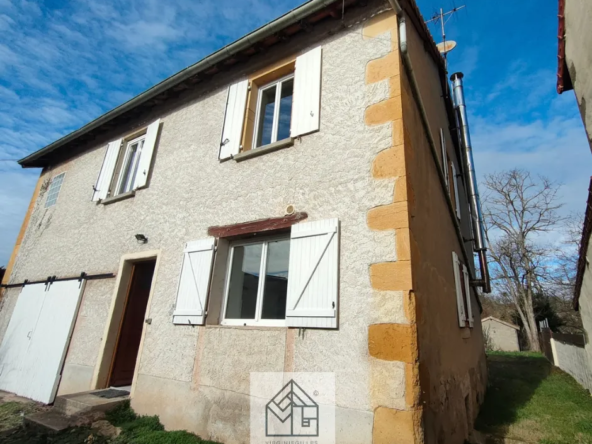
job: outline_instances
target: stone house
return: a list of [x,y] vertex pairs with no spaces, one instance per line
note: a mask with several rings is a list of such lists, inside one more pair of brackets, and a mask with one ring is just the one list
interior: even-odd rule
[[520,328],[515,325],[490,316],[481,320],[484,337],[489,338],[493,350],[504,351],[520,351],[520,348],[518,334]]
[[335,375],[335,441],[341,443],[463,443],[471,430],[486,388],[486,369],[477,288],[489,289],[486,265],[476,270],[473,254],[486,255],[475,240],[480,234],[478,203],[462,91],[462,75],[454,75],[455,101],[443,61],[413,0],[350,1],[312,0],[175,75],[70,134],[19,161],[24,168],[43,168],[6,274],[0,312],[0,388],[49,403],[65,395],[110,387],[128,387],[132,407],[140,414],[158,415],[167,429],[184,429],[227,444],[249,442],[250,373],[255,372],[329,372]]

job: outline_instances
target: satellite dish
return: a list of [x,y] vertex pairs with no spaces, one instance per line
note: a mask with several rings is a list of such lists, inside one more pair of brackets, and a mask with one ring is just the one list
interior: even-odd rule
[[436,45],[438,49],[441,54],[445,54],[453,50],[457,45],[456,41],[450,40],[445,42],[439,43]]

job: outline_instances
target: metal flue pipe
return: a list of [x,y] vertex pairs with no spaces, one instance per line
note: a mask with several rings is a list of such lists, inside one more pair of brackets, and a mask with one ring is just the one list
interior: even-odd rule
[[481,285],[485,293],[491,293],[490,279],[488,270],[483,223],[483,219],[474,164],[473,155],[464,95],[463,82],[463,74],[459,72],[451,75],[451,80],[453,84],[453,100],[458,119],[459,131],[461,138],[462,154],[464,162],[465,181],[467,185],[467,190],[469,195],[475,250],[479,255],[481,274],[481,282],[476,283]]

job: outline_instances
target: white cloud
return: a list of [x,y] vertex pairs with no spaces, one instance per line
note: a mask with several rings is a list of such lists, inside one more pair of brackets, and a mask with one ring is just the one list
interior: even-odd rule
[[567,116],[558,115],[548,120],[541,119],[525,123],[511,120],[480,117],[473,118],[471,124],[472,129],[475,161],[478,176],[482,178],[487,174],[515,168],[525,169],[536,175],[543,175],[561,184],[560,199],[563,204],[561,213],[566,216],[573,212],[582,213],[586,204],[588,186],[592,169],[592,158],[584,129],[579,114]]
[[[2,34],[0,45],[0,159],[19,159],[75,129],[226,44],[298,5],[301,0],[283,0],[271,3],[258,0],[247,0],[237,3],[231,0],[176,0],[169,2],[154,0],[86,0],[58,4],[54,7],[26,0],[0,0],[0,30]],[[31,196],[39,172],[20,169],[15,163],[2,161],[0,165],[0,265],[7,262]]]

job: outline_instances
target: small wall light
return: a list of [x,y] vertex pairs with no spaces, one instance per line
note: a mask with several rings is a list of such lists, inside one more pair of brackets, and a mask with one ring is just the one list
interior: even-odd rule
[[141,234],[136,234],[135,237],[138,243],[140,243],[144,244],[148,242],[148,238],[145,235]]

